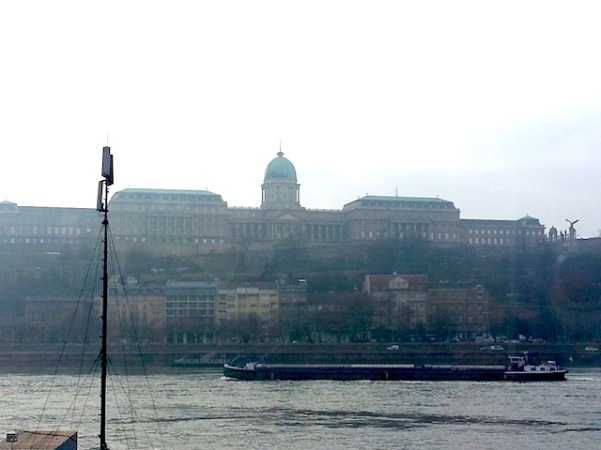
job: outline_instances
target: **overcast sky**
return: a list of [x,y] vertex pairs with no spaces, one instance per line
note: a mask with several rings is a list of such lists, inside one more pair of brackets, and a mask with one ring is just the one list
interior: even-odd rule
[[341,209],[344,204],[366,194],[432,197],[453,201],[464,218],[516,219],[528,214],[561,231],[569,228],[566,219],[575,220],[579,237],[598,236],[601,230],[599,195],[601,188],[601,2],[505,1],[278,1],[97,1],[6,1],[0,3],[0,107],[2,158],[0,198],[25,206],[95,207],[97,182],[100,178],[101,148],[108,143],[114,153],[116,182],[111,192],[126,188],[207,189],[221,195],[230,206],[259,207],[265,167],[281,148],[297,169],[303,207]]

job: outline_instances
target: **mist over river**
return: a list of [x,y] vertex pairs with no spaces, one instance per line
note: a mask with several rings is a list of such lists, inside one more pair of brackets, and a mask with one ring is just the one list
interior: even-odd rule
[[[565,382],[528,383],[488,382],[284,381],[243,382],[225,379],[219,370],[173,370],[147,375],[116,376],[109,379],[108,441],[110,450],[163,448],[185,450],[216,449],[503,449],[598,449],[601,441],[601,368],[571,369]],[[78,394],[75,413],[66,414],[84,380],[78,375],[63,374],[59,375],[0,373],[0,436],[15,430],[37,430],[70,429],[79,430],[79,449],[90,449],[98,446],[98,391],[95,385]]]

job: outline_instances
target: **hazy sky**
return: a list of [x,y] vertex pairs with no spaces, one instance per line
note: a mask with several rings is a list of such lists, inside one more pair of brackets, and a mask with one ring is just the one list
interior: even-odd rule
[[527,214],[538,217],[547,228],[568,229],[567,219],[580,220],[576,227],[580,237],[599,236],[601,225],[599,198],[601,190],[601,2],[505,1],[224,1],[51,1],[5,1],[0,3],[0,107],[2,158],[0,198],[25,206],[95,207],[97,182],[100,178],[101,148],[109,142],[115,158],[115,191],[126,188],[206,189],[222,195],[230,206],[259,207],[265,169],[280,147],[296,167],[303,207],[341,209],[343,205],[365,194],[438,197],[455,202],[463,218],[517,219]]

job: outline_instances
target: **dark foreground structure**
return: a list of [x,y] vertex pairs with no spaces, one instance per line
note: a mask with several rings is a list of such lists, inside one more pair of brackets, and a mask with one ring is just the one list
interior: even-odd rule
[[5,440],[0,441],[0,449],[20,450],[24,449],[33,450],[77,450],[77,442],[78,436],[77,432],[71,431],[19,431],[21,432],[8,433]]

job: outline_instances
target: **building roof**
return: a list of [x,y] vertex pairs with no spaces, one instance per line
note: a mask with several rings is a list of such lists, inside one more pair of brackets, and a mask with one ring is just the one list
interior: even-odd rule
[[517,220],[520,224],[525,225],[539,226],[541,225],[539,219],[531,216],[527,215]]
[[6,200],[1,202],[0,203],[0,212],[17,212],[18,208],[17,204]]
[[221,195],[205,190],[193,190],[171,189],[155,189],[133,188],[127,188],[117,192],[112,196],[111,201],[117,199],[121,200],[125,198],[131,198],[135,197],[136,200],[145,199],[155,199],[158,197],[171,197],[170,201],[175,197],[213,197],[221,201]]
[[392,281],[396,279],[403,279],[407,284],[409,290],[421,290],[427,288],[427,276],[422,274],[411,274],[407,275],[389,274],[383,275],[366,275],[366,281],[368,285],[368,290],[372,291],[389,290],[389,286]]
[[283,152],[279,151],[276,158],[273,159],[267,166],[265,173],[265,181],[276,179],[279,180],[287,180],[296,182],[297,178],[296,171],[294,166],[288,159],[283,156]]
[[0,449],[25,450],[39,450],[43,449],[48,450],[52,450],[60,448],[69,449],[77,449],[77,432],[71,431],[21,431],[17,433],[17,442],[9,442],[5,440],[0,442]]
[[456,209],[453,202],[437,198],[386,196],[375,196],[367,195],[344,205],[344,210],[359,208],[379,208],[430,209]]
[[432,291],[435,290],[466,290],[487,291],[481,284],[476,283],[472,281],[439,281],[428,283],[428,289]]
[[178,289],[185,288],[216,288],[218,284],[216,281],[180,281],[168,280],[165,285],[166,289],[174,288]]
[[30,214],[38,215],[41,213],[48,215],[59,216],[65,214],[70,214],[74,213],[79,214],[88,214],[93,213],[96,215],[97,211],[93,208],[65,207],[43,206],[20,206],[15,203],[9,202],[2,202],[0,205],[0,213],[6,213]]
[[524,225],[541,227],[544,225],[541,225],[539,219],[530,216],[526,216],[516,220],[506,219],[473,219],[461,218],[460,221],[464,225],[493,227],[498,226],[526,226]]
[[249,288],[253,289],[266,290],[273,290],[278,288],[278,284],[275,282],[238,282],[229,281],[225,282],[219,282],[219,290],[235,290]]

